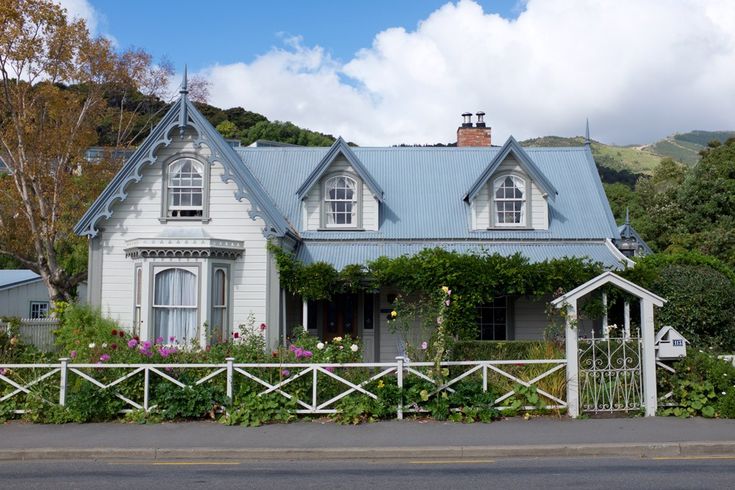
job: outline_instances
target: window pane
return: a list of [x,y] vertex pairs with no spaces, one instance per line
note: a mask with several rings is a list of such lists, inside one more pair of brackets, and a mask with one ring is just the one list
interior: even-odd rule
[[195,274],[183,269],[172,268],[162,271],[156,275],[154,304],[159,305],[182,306],[197,306],[197,283]]
[[224,306],[226,297],[225,290],[226,285],[225,276],[225,271],[221,269],[217,269],[214,274],[213,287],[213,306]]

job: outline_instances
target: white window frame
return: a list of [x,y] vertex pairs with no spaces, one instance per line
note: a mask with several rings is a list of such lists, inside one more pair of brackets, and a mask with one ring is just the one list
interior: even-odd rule
[[[209,221],[209,198],[210,166],[193,155],[184,152],[163,163],[161,222],[174,221],[200,221],[205,222]],[[201,176],[201,187],[194,185],[173,185],[174,166],[189,160]],[[173,201],[177,189],[189,189],[193,192],[197,189],[201,189],[201,205],[174,205]],[[194,216],[180,216],[181,212],[188,214],[193,211]]]
[[[529,182],[524,178],[518,175],[512,174],[504,174],[496,178],[493,182],[491,193],[492,207],[491,205],[492,219],[492,226],[498,228],[528,228],[530,195]],[[515,203],[521,202],[520,216],[519,222],[502,222],[499,218],[499,203]],[[522,198],[508,197],[497,198],[497,193],[508,178],[512,179],[514,186],[522,192]],[[502,211],[507,214],[510,211]]]
[[134,266],[133,291],[133,303],[134,307],[133,316],[133,335],[140,335],[141,329],[143,309],[143,267],[139,265]]
[[[218,337],[215,328],[219,328],[219,331],[222,341],[227,341],[231,332],[230,323],[230,309],[231,299],[230,286],[231,282],[230,275],[230,266],[226,264],[213,264],[210,284],[210,297],[211,295],[210,306],[211,310],[210,317],[210,330],[211,328],[209,343],[213,343],[214,339]],[[224,296],[222,304],[216,304],[216,298],[215,282],[216,275],[220,272],[224,273]],[[223,325],[214,325],[215,311],[222,310],[221,316],[223,320]]]
[[[155,319],[155,313],[156,309],[166,308],[173,309],[192,309],[196,310],[196,318],[195,322],[196,330],[191,338],[186,339],[187,342],[200,341],[201,309],[202,300],[201,293],[201,268],[199,264],[195,265],[189,263],[179,264],[156,264],[152,265],[151,274],[151,284],[148,297],[150,308],[150,323],[148,333],[149,339],[155,339],[159,334]],[[155,303],[156,281],[158,274],[171,269],[180,269],[194,274],[196,279],[196,305],[159,305]],[[166,344],[168,339],[163,339]],[[177,339],[177,343],[183,340]]]
[[[48,318],[49,314],[50,307],[50,303],[47,301],[30,301],[29,319],[39,319]],[[34,307],[37,307],[38,313],[34,315]]]
[[[331,174],[325,178],[323,182],[321,196],[321,208],[322,206],[321,218],[322,228],[332,230],[346,229],[351,230],[362,228],[362,182],[357,176],[347,173]],[[354,184],[352,199],[342,199],[330,198],[329,193],[331,189],[330,183],[339,179],[347,179]],[[332,211],[332,203],[350,203],[352,207],[349,216],[351,216],[351,223],[330,223],[330,215],[333,213],[347,214],[342,211]]]

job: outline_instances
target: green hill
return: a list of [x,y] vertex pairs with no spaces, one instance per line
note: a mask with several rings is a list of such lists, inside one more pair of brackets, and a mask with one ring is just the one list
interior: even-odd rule
[[735,137],[735,132],[731,131],[711,131],[695,130],[685,133],[678,133],[652,144],[646,148],[646,150],[664,157],[669,157],[675,160],[691,166],[696,164],[700,158],[699,152],[705,148],[710,141],[717,140],[724,143],[727,139]]

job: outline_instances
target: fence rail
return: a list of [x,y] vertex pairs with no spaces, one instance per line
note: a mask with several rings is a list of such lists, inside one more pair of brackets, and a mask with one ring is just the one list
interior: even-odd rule
[[[58,320],[54,318],[43,318],[39,319],[20,319],[19,334],[22,341],[27,344],[30,344],[42,351],[51,351],[54,347],[55,337],[53,333],[58,327]],[[0,321],[0,331],[9,331],[11,324]]]
[[[393,362],[373,363],[236,363],[233,358],[227,358],[225,363],[207,364],[73,364],[66,358],[60,359],[59,363],[39,364],[0,364],[0,387],[6,386],[5,395],[0,388],[0,404],[24,394],[30,394],[33,387],[49,380],[58,374],[58,401],[44,400],[62,406],[66,404],[70,381],[74,375],[102,390],[109,390],[128,406],[124,411],[139,410],[149,411],[156,407],[151,401],[151,385],[153,381],[171,383],[184,390],[223,377],[227,399],[232,402],[235,383],[248,380],[259,387],[259,395],[274,393],[296,402],[298,414],[329,414],[337,412],[336,403],[346,397],[358,394],[374,399],[378,398],[375,382],[381,380],[395,382],[401,394],[401,400],[396,407],[396,417],[402,420],[404,413],[426,412],[418,403],[406,405],[403,393],[409,381],[421,382],[432,388],[427,398],[453,393],[459,382],[470,378],[481,382],[481,392],[502,386],[505,392],[494,400],[493,407],[502,410],[508,407],[506,402],[515,395],[518,386],[535,388],[540,400],[535,406],[525,405],[520,409],[563,409],[567,407],[563,387],[555,393],[541,386],[555,373],[564,374],[563,383],[567,380],[566,359],[468,361],[443,362],[441,368],[453,374],[437,378],[433,375],[435,364],[428,362],[411,362],[401,356]],[[128,391],[124,395],[119,388],[129,381],[139,380],[143,377],[141,391],[136,400]],[[310,381],[310,393],[290,390],[299,379]],[[186,383],[176,378],[177,372],[195,371],[196,380]],[[328,398],[320,387],[331,383]],[[113,374],[113,380],[108,377],[101,381],[105,374]]]

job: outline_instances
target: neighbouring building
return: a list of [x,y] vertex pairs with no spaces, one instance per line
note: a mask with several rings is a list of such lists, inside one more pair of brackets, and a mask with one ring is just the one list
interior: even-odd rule
[[[274,261],[266,247],[269,239],[294,252],[304,262],[325,261],[339,268],[384,256],[395,257],[436,246],[462,252],[521,253],[533,262],[562,257],[585,257],[616,270],[628,260],[614,245],[621,238],[599,178],[589,145],[573,148],[523,148],[511,137],[500,146],[491,146],[491,131],[480,112],[475,125],[468,113],[458,131],[458,147],[352,148],[340,137],[329,149],[264,144],[251,147],[233,147],[217,132],[187,98],[186,82],[180,97],[76,226],[76,232],[89,238],[89,302],[145,338],[173,336],[205,342],[225,336],[252,315],[257,324],[265,322],[268,345],[275,345],[289,326],[303,324],[320,337],[328,339],[348,333],[363,339],[366,360],[391,360],[399,350],[397,338],[387,327],[385,313],[397,291],[340,296],[329,302],[304,302],[282,290]],[[483,339],[540,339],[546,324],[545,301],[507,297],[486,306],[481,315]]]

